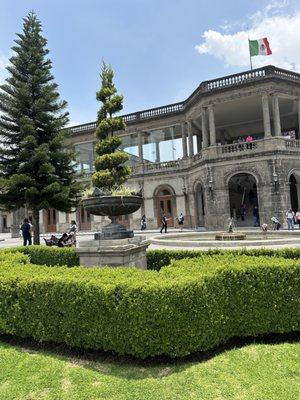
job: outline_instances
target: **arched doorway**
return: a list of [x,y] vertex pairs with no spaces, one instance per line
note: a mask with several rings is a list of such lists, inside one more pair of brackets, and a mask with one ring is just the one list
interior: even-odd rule
[[91,214],[85,210],[83,206],[80,206],[77,210],[77,217],[79,228],[79,230],[91,230]]
[[238,173],[230,178],[228,186],[229,188],[230,214],[235,220],[238,226],[253,226],[253,208],[260,205],[258,203],[257,184],[256,180],[254,176],[248,173]]
[[290,201],[291,207],[295,213],[298,210],[299,206],[298,196],[297,185],[297,180],[294,174],[291,174],[290,179],[289,177],[290,191]]
[[203,187],[199,182],[196,186],[195,192],[196,208],[196,212],[197,218],[196,223],[198,227],[202,227],[205,226],[205,204],[204,191]]
[[161,224],[161,218],[163,214],[165,214],[168,220],[168,226],[173,227],[174,227],[174,216],[176,212],[175,209],[175,196],[173,191],[173,194],[171,188],[166,186],[167,187],[162,187],[158,189],[155,195],[155,204],[157,212],[157,225],[160,226]]

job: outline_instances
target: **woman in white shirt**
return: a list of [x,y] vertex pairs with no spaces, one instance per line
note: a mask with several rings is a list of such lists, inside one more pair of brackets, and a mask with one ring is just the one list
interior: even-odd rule
[[294,230],[294,222],[295,214],[291,208],[286,212],[287,221],[288,225],[288,230]]

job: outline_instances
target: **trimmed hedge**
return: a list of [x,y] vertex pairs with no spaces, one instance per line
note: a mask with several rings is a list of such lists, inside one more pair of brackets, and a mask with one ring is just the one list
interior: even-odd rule
[[159,271],[144,271],[132,268],[103,269],[75,267],[71,269],[63,267],[51,268],[23,263],[19,266],[11,265],[10,260],[0,262],[0,332],[25,337],[32,337],[38,340],[65,343],[71,346],[115,351],[119,354],[130,354],[142,358],[164,354],[174,357],[186,355],[196,351],[209,349],[234,336],[255,336],[259,334],[296,331],[300,329],[300,260],[269,257],[251,257],[242,255],[238,258],[232,252],[225,255],[203,255],[195,259],[178,260]]
[[3,249],[4,250],[0,250],[0,255],[3,253],[22,253],[28,255],[29,259],[32,264],[35,264],[51,266],[65,266],[70,267],[79,266],[79,258],[74,249],[75,248],[61,248],[51,247],[36,245],[30,246],[21,246]]
[[274,257],[280,257],[288,259],[300,259],[300,248],[269,249],[265,248],[253,249],[249,249],[245,248],[237,250],[227,250],[214,248],[209,250],[170,250],[166,249],[158,250],[151,250],[147,252],[147,269],[159,271],[162,267],[169,265],[173,260],[177,260],[195,258],[201,257],[204,255],[225,255],[232,254],[236,256],[245,255],[257,257],[261,256]]
[[[288,259],[300,259],[300,249],[288,248],[278,250],[274,249],[267,249],[263,248],[257,249],[245,249],[247,248],[239,250],[224,250],[220,249],[202,250],[151,250],[147,252],[147,269],[159,271],[163,267],[167,266],[174,260],[188,259],[201,257],[205,255],[209,256],[234,254],[235,256],[246,255],[257,257],[257,256],[280,257]],[[75,248],[61,248],[41,246],[20,246],[16,247],[0,250],[0,254],[5,253],[11,253],[20,252],[29,256],[30,262],[33,264],[52,266],[65,266],[70,267],[79,266],[79,258],[74,249]]]

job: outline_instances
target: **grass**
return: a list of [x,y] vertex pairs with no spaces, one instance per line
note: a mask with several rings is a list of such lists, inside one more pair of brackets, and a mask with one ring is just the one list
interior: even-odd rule
[[177,400],[193,399],[202,400],[246,400],[300,400],[300,344],[294,341],[279,343],[250,343],[237,347],[230,346],[208,353],[195,355],[184,360],[164,360],[140,361],[96,353],[86,353],[82,354],[54,345],[45,347],[25,341],[21,342],[4,339],[0,342],[0,400],[20,399],[25,400],[94,400],[98,399],[113,400]]

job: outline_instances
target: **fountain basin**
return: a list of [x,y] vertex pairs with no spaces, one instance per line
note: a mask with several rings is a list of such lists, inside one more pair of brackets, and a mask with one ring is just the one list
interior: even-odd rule
[[93,215],[104,216],[117,216],[130,214],[138,210],[141,206],[143,199],[139,196],[132,195],[130,196],[98,196],[87,198],[82,201],[83,206],[89,213]]
[[170,233],[163,235],[155,236],[151,238],[151,242],[153,245],[157,245],[165,247],[190,248],[228,248],[228,249],[236,247],[269,247],[280,246],[291,247],[300,245],[300,230],[290,231],[268,231],[267,233],[263,233],[262,231],[250,229],[242,232],[236,231],[233,233],[242,233],[246,234],[246,239],[240,240],[216,240],[216,236],[226,232],[214,232],[210,231],[202,232],[186,232]]
[[105,240],[120,239],[133,238],[134,234],[132,230],[127,230],[122,224],[118,223],[117,218],[118,216],[131,214],[140,208],[143,200],[142,197],[134,195],[128,196],[114,196],[111,195],[107,196],[95,196],[82,200],[83,207],[92,215],[107,216],[111,219],[111,223],[103,227],[101,232],[97,232],[94,236],[95,240]]

